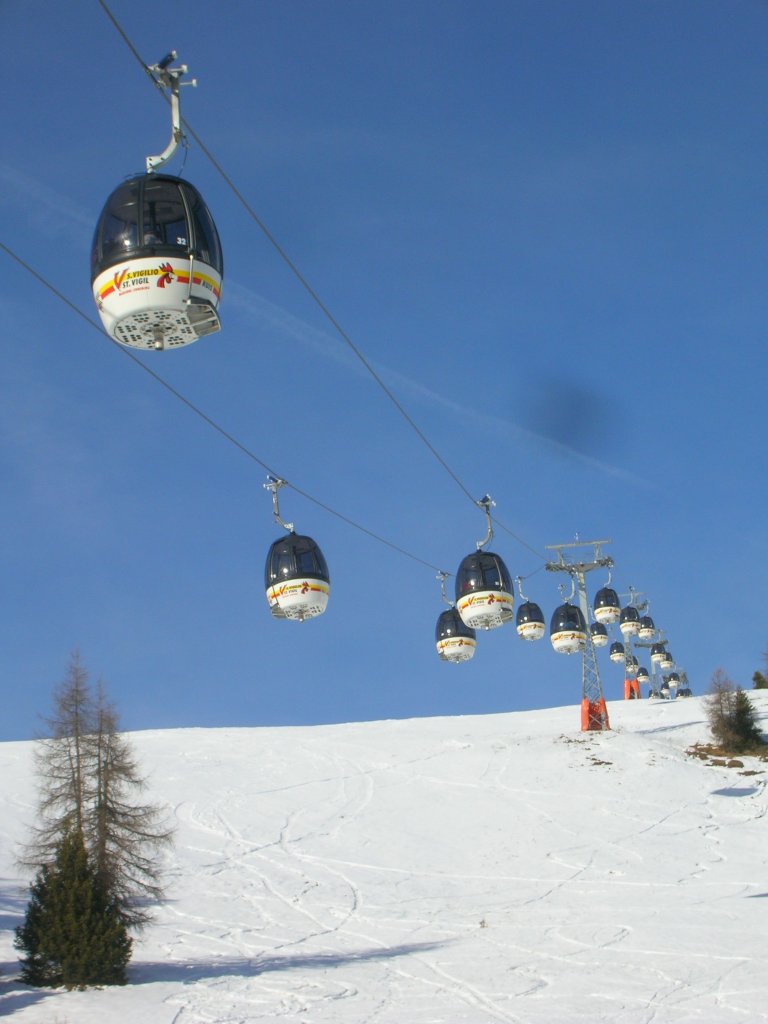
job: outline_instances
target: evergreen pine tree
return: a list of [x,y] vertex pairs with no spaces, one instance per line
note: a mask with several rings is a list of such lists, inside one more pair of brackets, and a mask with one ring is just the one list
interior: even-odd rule
[[721,668],[713,674],[710,694],[706,704],[708,720],[715,741],[729,753],[745,753],[762,744],[761,732],[757,724],[756,712],[747,695],[741,688],[736,687]]
[[[753,675],[753,684],[756,689],[768,688],[768,670],[766,674],[756,671]],[[768,652],[765,652],[764,657],[767,666],[768,664]]]
[[65,835],[57,849],[55,861],[41,868],[30,889],[30,899],[23,925],[17,928],[15,946],[27,955],[22,961],[22,979],[32,985],[72,988],[108,984],[124,984],[132,943],[118,905],[101,883],[89,861],[81,833],[74,829]]
[[[43,927],[48,938],[56,930],[56,915],[63,912],[61,903],[49,896],[49,888],[58,877],[54,869],[65,849],[70,852],[71,837],[76,834],[88,857],[93,893],[102,925],[113,918],[117,929],[140,928],[150,919],[146,901],[162,897],[158,852],[172,841],[172,831],[163,824],[159,806],[138,801],[138,795],[146,786],[126,738],[119,733],[117,712],[107,699],[100,683],[95,698],[78,654],[72,657],[65,680],[54,692],[54,712],[47,721],[51,736],[39,741],[35,754],[39,796],[39,818],[31,839],[22,852],[21,864],[38,872],[31,894],[29,914],[20,940],[28,954],[25,971],[28,978],[49,976],[49,946],[38,943],[41,900],[47,908]],[[99,969],[103,982],[108,970]]]
[[733,718],[733,730],[738,739],[739,746],[736,750],[745,752],[762,744],[762,734],[757,722],[757,717],[755,709],[748,696],[741,688],[737,688],[734,699]]

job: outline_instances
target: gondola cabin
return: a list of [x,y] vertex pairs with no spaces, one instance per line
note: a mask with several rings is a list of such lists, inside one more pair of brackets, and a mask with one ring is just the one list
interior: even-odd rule
[[456,607],[464,623],[472,629],[492,629],[506,624],[514,620],[514,599],[511,577],[502,559],[494,553],[479,550],[463,558],[456,574],[455,591]]
[[638,638],[646,641],[653,640],[656,634],[655,624],[652,618],[648,615],[645,615],[640,618],[638,628]]
[[552,616],[550,626],[550,639],[554,650],[559,653],[570,654],[579,652],[585,647],[587,627],[582,612],[578,607],[566,602],[555,610]]
[[665,650],[664,654],[659,664],[662,670],[671,670],[674,666],[674,660],[671,654],[668,650]]
[[597,591],[593,603],[593,610],[595,619],[599,622],[607,625],[617,622],[620,616],[620,604],[618,595],[616,591],[609,587],[604,587]]
[[625,658],[625,649],[623,643],[616,641],[611,644],[609,654],[610,660],[615,663],[624,662]]
[[91,262],[91,278],[94,298],[105,330],[115,341],[141,350],[160,350],[184,346],[220,329],[219,310],[224,262],[216,226],[199,192],[188,182],[170,175],[149,173],[132,177],[117,187],[107,199],[94,233]]
[[608,635],[607,630],[604,624],[599,622],[594,622],[590,624],[590,631],[594,648],[600,648],[605,647],[608,643]]
[[546,626],[543,613],[539,605],[534,602],[525,601],[518,606],[516,614],[516,629],[518,634],[523,640],[536,641],[542,638],[546,630]]
[[625,638],[637,636],[639,628],[640,615],[636,607],[629,605],[621,610],[620,615],[619,629]]
[[476,647],[476,631],[466,625],[455,608],[451,608],[441,613],[437,621],[435,633],[436,647],[439,658],[444,661],[458,664],[468,661],[474,656]]
[[652,644],[650,655],[651,662],[655,665],[659,665],[664,657],[665,653],[665,646],[661,643]]
[[639,666],[638,660],[633,654],[625,658],[625,674],[627,678],[632,679],[636,678]]
[[281,537],[272,544],[268,553],[265,569],[266,596],[273,617],[301,621],[320,615],[325,611],[330,591],[330,580],[327,565],[319,547],[310,537],[291,533]]
[[648,671],[645,667],[640,667],[637,671],[637,682],[640,684],[650,684],[650,677]]

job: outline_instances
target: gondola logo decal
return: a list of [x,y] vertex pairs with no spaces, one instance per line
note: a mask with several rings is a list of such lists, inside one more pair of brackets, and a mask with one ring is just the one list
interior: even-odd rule
[[477,605],[491,605],[497,603],[505,603],[509,604],[511,600],[510,596],[499,593],[490,593],[487,597],[480,595],[472,595],[459,602],[461,608],[470,607]]
[[329,587],[318,582],[312,583],[306,580],[300,582],[286,583],[278,587],[272,587],[268,593],[269,600],[275,600],[298,593],[302,595],[312,592],[321,593],[329,593]]
[[[153,278],[158,288],[164,289],[174,283],[189,285],[191,274],[176,270],[170,262],[165,262],[155,267],[149,267],[133,270],[128,266],[114,272],[110,279],[98,288],[98,299],[103,300],[113,295],[125,295],[138,291],[150,289]],[[212,293],[216,299],[220,300],[220,283],[211,277],[199,272],[193,272],[192,285]]]
[[165,263],[160,265],[160,270],[163,274],[158,279],[157,284],[159,288],[164,288],[166,284],[172,284],[174,277],[174,271],[172,265],[169,263]]

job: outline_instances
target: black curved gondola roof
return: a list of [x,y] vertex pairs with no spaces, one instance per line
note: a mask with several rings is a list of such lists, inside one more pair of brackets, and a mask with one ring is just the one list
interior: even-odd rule
[[198,190],[186,180],[167,174],[148,173],[129,178],[114,189],[105,203],[95,229],[91,257],[91,280],[110,267],[131,259],[191,256],[223,274],[223,256],[217,230],[210,213]]
[[596,610],[603,607],[607,607],[619,609],[620,605],[618,594],[614,589],[606,586],[596,592],[593,603],[593,608]]
[[492,590],[512,593],[512,584],[510,574],[502,558],[493,552],[478,550],[466,556],[460,564],[456,574],[455,587],[455,595],[457,600],[466,594]]
[[451,636],[460,636],[475,639],[476,635],[475,629],[468,626],[464,623],[456,608],[451,608],[442,612],[438,618],[436,625],[435,634],[436,642]]
[[304,578],[319,579],[331,583],[326,561],[317,543],[310,537],[293,533],[289,533],[273,542],[268,552],[265,567],[265,587],[268,588],[281,582]]
[[586,632],[586,624],[581,609],[577,606],[567,602],[556,608],[552,615],[550,627],[550,632],[554,633],[567,630],[578,630]]
[[537,603],[530,601],[525,601],[519,605],[516,614],[516,625],[521,625],[532,622],[544,624],[545,622],[544,616],[540,607]]

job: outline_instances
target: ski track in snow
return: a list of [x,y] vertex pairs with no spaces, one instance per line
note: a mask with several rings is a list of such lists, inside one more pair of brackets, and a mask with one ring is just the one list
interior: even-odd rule
[[[706,735],[693,725],[702,715],[695,699],[683,707],[629,704],[611,708],[613,733],[584,735],[573,730],[577,709],[480,718],[288,730],[185,731],[136,735],[139,753],[154,760],[153,791],[167,799],[178,826],[176,851],[169,856],[169,897],[135,950],[134,985],[100,992],[38,995],[12,982],[0,983],[0,1016],[10,1006],[23,1024],[59,1021],[82,1024],[112,1019],[143,1024],[241,1024],[270,1021],[312,1024],[751,1024],[768,1020],[765,960],[768,902],[749,898],[766,894],[764,817],[768,808],[764,779],[708,766],[684,755],[687,744]],[[34,795],[19,784],[3,803],[3,817],[0,874],[13,879],[12,846]],[[2,759],[12,773],[23,745]],[[5,959],[11,962],[10,931],[3,931]]]

